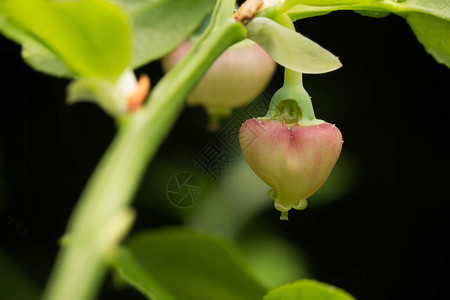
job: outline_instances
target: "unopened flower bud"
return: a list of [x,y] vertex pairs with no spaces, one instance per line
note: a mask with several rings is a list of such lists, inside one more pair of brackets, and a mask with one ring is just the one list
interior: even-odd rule
[[[213,64],[196,86],[187,99],[187,105],[203,105],[213,120],[220,116],[225,116],[229,114],[231,109],[245,105],[254,99],[262,92],[269,82],[272,77],[276,67],[276,64],[264,50],[257,44],[249,40],[245,40],[227,49]],[[167,72],[175,66],[188,52],[192,47],[192,42],[186,41],[167,56],[162,59],[163,70]]]
[[291,208],[298,209],[304,209],[307,204],[307,198],[313,194],[324,184],[335,164],[340,154],[342,146],[342,136],[338,128],[334,125],[324,122],[313,125],[303,126],[295,123],[291,124],[276,120],[250,119],[242,125],[239,136],[242,150],[245,158],[249,165],[257,175],[273,189],[269,194],[275,202],[275,208],[282,212],[281,219],[287,219],[287,213]]

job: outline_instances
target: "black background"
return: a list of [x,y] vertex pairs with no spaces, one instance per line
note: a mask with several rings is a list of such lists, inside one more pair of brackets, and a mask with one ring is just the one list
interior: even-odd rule
[[[319,209],[312,209],[293,216],[289,222],[272,224],[285,236],[305,250],[314,260],[312,271],[316,279],[344,288],[358,299],[442,299],[449,279],[448,216],[449,149],[448,100],[449,70],[426,53],[402,18],[392,15],[382,19],[364,17],[352,12],[340,12],[298,22],[297,29],[338,56],[345,67],[327,74],[305,76],[305,86],[312,97],[317,117],[337,124],[344,136],[344,151],[352,153],[358,162],[358,173],[353,190],[342,199]],[[62,235],[70,213],[90,174],[116,132],[114,122],[93,104],[79,104],[69,107],[64,104],[65,88],[68,82],[35,72],[22,62],[19,46],[0,37],[1,92],[0,101],[0,177],[3,181],[0,209],[0,246],[40,287],[44,286],[57,252],[57,240]],[[186,108],[159,153],[176,145],[185,144],[186,150],[192,149],[189,143],[203,144],[210,136],[198,129],[205,126],[207,117],[201,109]],[[152,214],[151,220],[136,226],[155,227],[177,224],[176,218],[146,211],[139,215]],[[113,293],[106,282],[102,298],[141,299],[137,294],[125,292]],[[154,83],[162,76],[159,63],[155,62],[137,71],[150,74]],[[267,91],[272,94],[282,83],[282,68],[278,68],[276,75]],[[277,220],[277,214],[268,210],[267,215]]]

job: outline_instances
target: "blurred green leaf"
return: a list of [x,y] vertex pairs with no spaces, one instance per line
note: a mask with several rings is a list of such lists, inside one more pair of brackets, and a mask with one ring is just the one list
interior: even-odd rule
[[380,17],[380,15],[372,12],[381,12],[381,14],[388,12],[397,13],[405,13],[414,12],[428,14],[440,18],[450,20],[450,7],[448,4],[448,0],[419,0],[397,1],[363,0],[287,0],[293,3],[298,3],[289,10],[288,13],[292,20],[296,20],[308,17],[325,14],[333,11],[342,10],[352,10],[365,11],[365,15],[375,17]]
[[38,70],[58,76],[68,76],[67,70],[70,70],[71,75],[79,77],[96,77],[105,78],[113,81],[118,78],[129,63],[131,47],[131,31],[127,16],[123,12],[117,5],[100,0],[60,1],[25,0],[3,0],[0,4],[0,31],[9,38],[23,45],[23,53],[25,60]]
[[333,11],[342,10],[354,10],[366,16],[375,17],[383,17],[391,13],[395,13],[405,18],[420,42],[424,45],[425,49],[439,62],[444,64],[450,68],[450,6],[448,0],[416,0],[388,2],[384,1],[356,0],[347,0],[343,1],[329,0],[308,0],[304,1],[291,1],[299,3],[287,12],[290,17],[294,21],[299,19],[326,14]]
[[253,217],[268,207],[273,207],[273,201],[268,196],[269,187],[258,177],[248,165],[242,157],[233,162],[218,183],[205,190],[205,194],[203,198],[191,213],[186,216],[186,223],[190,226],[216,232],[227,237],[235,237],[246,223]]
[[398,3],[395,3],[396,9],[392,12],[405,13],[414,12],[427,14],[439,18],[443,19],[450,20],[450,6],[448,0],[410,0],[406,1],[398,1]]
[[309,272],[306,263],[306,257],[293,245],[286,240],[273,233],[266,233],[255,236],[246,235],[240,239],[239,245],[244,253],[250,267],[262,282],[270,288],[274,288],[282,284],[309,277]]
[[127,283],[138,290],[150,299],[159,300],[174,300],[175,298],[168,292],[149,275],[146,271],[130,252],[123,248],[118,250],[117,259],[116,271],[120,278]]
[[356,10],[355,12],[361,15],[370,17],[375,18],[383,18],[389,15],[391,13],[387,11],[380,11],[362,10]]
[[322,283],[312,280],[301,280],[294,283],[290,284],[283,285],[271,291],[262,299],[265,300],[335,300],[355,300],[352,296],[343,290],[327,284]]
[[440,63],[444,64],[450,68],[450,23],[449,21],[423,14],[417,13],[410,13],[405,16],[408,23],[418,39],[423,45],[428,53],[429,53]]
[[360,178],[358,172],[358,164],[355,157],[347,151],[343,150],[335,166],[329,176],[327,180],[321,188],[308,199],[308,207],[316,207],[328,204],[336,200],[341,199],[354,188]]
[[[142,291],[157,285],[161,290],[168,291],[177,299],[208,300],[212,299],[219,300],[260,300],[267,291],[265,287],[258,281],[253,276],[236,246],[227,240],[208,234],[186,229],[177,229],[173,228],[140,233],[131,238],[126,244],[126,248],[133,259],[130,267],[130,259],[119,254],[117,262],[119,273],[126,273],[123,279]],[[156,300],[168,298],[153,298]],[[156,294],[155,290],[151,291]]]
[[40,297],[40,292],[36,285],[24,274],[16,264],[0,250],[0,297],[3,299],[15,299],[38,300]]
[[135,68],[145,64],[153,60],[158,59],[172,50],[191,34],[200,25],[207,14],[211,12],[215,4],[215,0],[115,0],[111,0],[123,5],[131,17],[134,27],[134,47],[132,59],[132,67]]
[[22,30],[11,22],[4,16],[0,16],[0,31],[22,45],[22,57],[26,63],[36,70],[48,74],[59,77],[71,78],[73,75],[67,68],[61,59],[53,52],[33,36],[32,34]]
[[323,73],[335,70],[342,66],[338,58],[328,51],[313,41],[294,31],[286,28],[279,24],[267,18],[256,17],[247,26],[248,34],[248,38],[256,42],[278,63],[283,66],[301,73],[310,73],[312,74]]

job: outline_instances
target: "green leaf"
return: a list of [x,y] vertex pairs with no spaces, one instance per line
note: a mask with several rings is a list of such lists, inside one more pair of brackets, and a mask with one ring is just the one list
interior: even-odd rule
[[73,75],[67,68],[61,59],[58,58],[55,53],[54,53],[31,34],[22,30],[11,22],[4,16],[0,16],[0,29],[4,34],[22,45],[22,57],[26,63],[36,70],[48,74],[59,77],[71,78]]
[[450,4],[448,0],[409,0],[407,1],[401,1],[401,3],[398,3],[398,12],[402,13],[403,12],[415,12],[428,14],[443,19],[450,20]]
[[297,5],[293,6],[287,13],[293,21],[310,17],[318,16],[330,13],[331,12],[339,10],[357,10],[365,12],[365,15],[367,15],[374,11],[390,11],[395,9],[395,4],[391,5],[378,1],[363,0],[333,1],[318,1],[310,0],[308,1],[291,1],[297,3]]
[[354,12],[356,12],[361,15],[370,17],[375,18],[383,18],[389,15],[391,13],[387,11],[380,11],[362,10],[357,10]]
[[146,271],[137,261],[130,252],[123,248],[119,250],[117,256],[117,262],[116,271],[118,276],[130,285],[138,290],[144,295],[150,299],[159,300],[175,300],[175,298],[168,292],[150,276],[148,275]]
[[[241,157],[236,159],[227,171],[221,177],[219,182],[213,185],[209,189],[205,189],[204,201],[200,201],[195,210],[191,210],[189,215],[185,218],[185,223],[193,227],[215,232],[228,237],[235,237],[249,221],[252,218],[266,208],[274,205],[268,197],[267,192],[270,188],[258,177],[248,165],[244,158]],[[256,100],[254,105],[248,105],[246,112],[250,111],[249,107],[256,107]],[[260,101],[257,105],[264,107],[267,104]],[[250,185],[253,188],[249,189]]]
[[344,0],[340,1],[334,0],[296,0],[290,2],[298,4],[288,10],[288,13],[292,20],[296,20],[317,15],[321,15],[338,10],[352,10],[365,11],[365,15],[376,17],[380,17],[379,14],[368,13],[372,11],[384,12],[401,13],[415,12],[427,14],[440,18],[450,20],[450,5],[448,5],[448,0],[415,0],[401,1],[403,0],[394,1],[384,0],[386,1],[374,0]]
[[406,18],[414,33],[425,48],[437,61],[450,67],[450,22],[450,6],[448,0],[419,0],[397,1],[353,0],[346,0],[338,3],[334,0],[307,0],[303,1],[290,1],[298,3],[286,12],[293,21],[304,18],[321,15],[338,10],[354,10],[367,16],[376,17],[382,17],[392,12]]
[[286,28],[279,24],[267,18],[256,17],[247,26],[248,34],[248,38],[256,42],[277,62],[283,66],[298,72],[315,74],[329,72],[337,69],[342,66],[337,57],[316,43],[296,32]]
[[[119,255],[117,262],[119,274],[126,272],[127,276],[122,276],[123,279],[140,290],[151,289],[153,293],[162,290],[170,292],[176,299],[221,300],[260,300],[267,291],[265,287],[253,277],[236,246],[228,241],[215,236],[186,229],[165,229],[161,230],[144,232],[133,237],[125,246],[134,260],[130,266],[130,258]],[[155,300],[166,299],[154,297]],[[141,267],[136,272],[136,266]]]
[[429,53],[440,63],[444,64],[450,68],[450,22],[442,19],[423,14],[415,13],[410,13],[405,18],[418,39],[423,45],[428,53]]
[[247,234],[240,238],[241,242],[239,243],[251,268],[258,277],[268,287],[274,288],[282,284],[303,278],[309,277],[307,265],[307,257],[295,246],[285,239],[279,237],[279,233],[267,233],[267,231],[262,234]]
[[360,177],[358,168],[360,164],[358,163],[357,158],[347,151],[342,151],[338,160],[327,180],[324,184],[315,194],[310,197],[310,201],[308,201],[308,206],[312,208],[327,205],[334,201],[345,198],[346,195],[358,184],[358,180]]
[[7,18],[0,21],[0,30],[7,36],[17,42],[24,44],[24,54],[26,61],[39,70],[59,76],[68,76],[67,72],[55,58],[60,59],[74,77],[97,77],[106,78],[112,81],[118,78],[129,63],[131,44],[131,30],[127,17],[117,5],[100,0],[60,1],[25,0],[3,0],[0,6],[0,14]]
[[153,60],[158,59],[171,51],[192,33],[200,25],[207,14],[211,12],[214,7],[215,0],[118,0],[112,0],[123,5],[131,17],[134,28],[134,47],[132,59],[132,67],[135,68],[145,64]]
[[270,291],[262,300],[333,300],[352,300],[356,299],[343,290],[327,284],[322,283],[312,280],[301,280],[291,284],[283,285],[275,289]]
[[2,297],[2,299],[19,299],[36,300],[40,299],[40,291],[37,285],[33,282],[29,278],[18,265],[0,249],[0,283],[0,294]]

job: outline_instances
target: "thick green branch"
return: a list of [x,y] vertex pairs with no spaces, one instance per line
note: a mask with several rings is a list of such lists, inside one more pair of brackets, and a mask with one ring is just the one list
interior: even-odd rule
[[246,32],[242,24],[235,22],[231,15],[233,11],[229,12],[229,18],[222,17],[234,1],[228,0],[219,0],[216,9],[221,17],[215,21],[202,42],[201,47],[195,47],[189,55],[158,83],[151,94],[147,105],[137,112],[128,116],[122,121],[118,134],[92,176],[70,220],[64,246],[62,248],[44,296],[45,300],[89,300],[94,298],[107,269],[105,258],[113,248],[130,223],[128,207],[149,161],[153,158],[164,138],[168,134],[182,107],[184,98],[219,55],[231,45],[245,38]]

